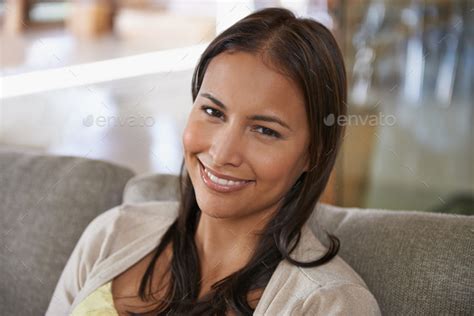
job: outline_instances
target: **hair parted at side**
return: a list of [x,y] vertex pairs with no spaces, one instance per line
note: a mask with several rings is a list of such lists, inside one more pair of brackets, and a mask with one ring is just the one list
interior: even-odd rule
[[281,207],[270,220],[262,233],[253,257],[248,264],[238,271],[214,284],[210,294],[198,301],[200,282],[200,264],[194,237],[200,213],[191,179],[185,172],[183,159],[179,180],[180,199],[178,217],[166,232],[154,251],[152,259],[142,278],[138,295],[145,301],[154,300],[151,283],[156,262],[168,244],[172,242],[172,258],[168,271],[170,281],[164,298],[158,298],[156,310],[156,315],[221,315],[231,309],[238,315],[250,315],[254,312],[247,301],[247,294],[252,290],[265,288],[277,266],[284,259],[297,266],[304,267],[315,267],[330,261],[338,252],[340,243],[337,237],[328,234],[330,245],[325,255],[310,262],[299,262],[289,256],[301,238],[301,228],[311,215],[327,184],[341,145],[344,127],[338,124],[324,124],[324,119],[330,115],[337,117],[346,114],[346,75],[342,54],[333,36],[327,28],[312,19],[298,18],[289,10],[281,8],[268,8],[253,13],[242,19],[217,36],[204,51],[194,71],[192,82],[192,99],[196,99],[207,68],[213,58],[223,52],[246,52],[260,56],[265,63],[294,81],[303,95],[310,134],[309,155],[311,169],[301,175],[295,185],[286,195]]

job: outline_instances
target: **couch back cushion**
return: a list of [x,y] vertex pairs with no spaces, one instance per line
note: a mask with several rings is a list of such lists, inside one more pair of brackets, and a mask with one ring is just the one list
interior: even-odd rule
[[379,302],[383,315],[473,315],[474,283],[474,271],[472,263],[474,262],[474,217],[414,211],[394,211],[374,209],[342,208],[320,203],[310,219],[311,226],[316,236],[327,246],[327,240],[322,228],[335,235],[341,240],[340,256],[360,274]]
[[[374,209],[344,208],[318,203],[309,221],[312,230],[324,245],[328,246],[327,239],[323,229],[337,236],[341,240],[340,256],[359,273],[379,302],[383,315],[473,315],[474,279],[472,264],[474,260],[474,217],[470,216],[439,214],[414,211],[394,211]],[[177,176],[167,175],[138,176],[129,182],[125,191],[125,202],[141,202],[155,200],[176,200],[178,196],[176,188],[178,181]]]
[[39,155],[29,154],[0,150],[0,214],[2,219],[0,228],[2,233],[0,253],[1,262],[0,269],[0,309],[3,315],[44,315],[57,281],[79,237],[89,222],[100,213],[122,202],[123,192],[126,182],[134,175],[131,170],[104,162],[82,158]]

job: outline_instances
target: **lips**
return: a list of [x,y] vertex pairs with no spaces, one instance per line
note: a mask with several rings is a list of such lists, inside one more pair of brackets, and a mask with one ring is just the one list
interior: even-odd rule
[[224,185],[217,183],[216,183],[210,179],[206,171],[205,172],[205,167],[200,163],[199,162],[199,166],[201,178],[203,182],[206,186],[207,187],[213,191],[223,193],[228,193],[236,191],[239,191],[245,188],[255,181],[245,181],[238,184],[232,185]]
[[222,179],[235,181],[239,181],[252,182],[252,180],[248,180],[242,179],[237,178],[223,175],[207,167],[198,159],[199,164],[205,169],[215,176]]

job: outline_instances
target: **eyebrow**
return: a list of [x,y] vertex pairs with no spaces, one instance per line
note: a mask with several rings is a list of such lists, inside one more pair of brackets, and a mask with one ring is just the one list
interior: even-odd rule
[[[284,127],[292,131],[292,129],[283,121],[277,117],[276,116],[264,115],[253,115],[251,116],[247,116],[247,119],[258,121],[273,122],[279,124]],[[210,94],[208,93],[200,93],[200,96],[204,97],[209,99],[219,107],[227,111],[227,107],[220,101]]]

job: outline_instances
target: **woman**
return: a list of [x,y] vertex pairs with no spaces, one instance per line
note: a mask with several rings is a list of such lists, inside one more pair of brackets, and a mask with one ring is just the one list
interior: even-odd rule
[[310,19],[298,19],[287,9],[269,8],[254,13],[241,20],[218,36],[204,52],[194,72],[192,84],[193,107],[183,134],[184,159],[180,176],[180,202],[153,202],[119,206],[100,215],[85,230],[63,272],[49,306],[48,315],[71,313],[75,315],[258,315],[380,315],[376,301],[361,278],[337,255],[339,240],[330,234],[330,249],[325,249],[312,233],[306,223],[326,185],[342,140],[343,126],[323,123],[328,114],[337,117],[346,113],[346,76],[342,57],[334,38],[324,26]]

